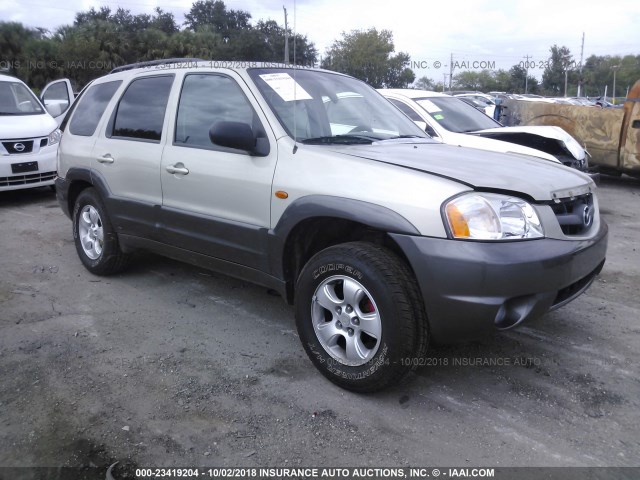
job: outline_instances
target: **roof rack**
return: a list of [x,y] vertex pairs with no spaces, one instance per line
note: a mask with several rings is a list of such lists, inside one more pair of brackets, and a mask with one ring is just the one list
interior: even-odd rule
[[108,73],[115,73],[134,69],[153,66],[186,62],[196,62],[205,61],[204,59],[196,58],[171,58],[167,59],[163,59],[141,62],[125,65],[113,69]]

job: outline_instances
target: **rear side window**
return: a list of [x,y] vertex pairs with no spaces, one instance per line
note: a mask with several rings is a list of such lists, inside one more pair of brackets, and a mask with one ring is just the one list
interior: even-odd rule
[[118,105],[113,126],[112,136],[154,141],[160,141],[167,103],[174,77],[168,76],[148,77],[134,80],[127,88]]
[[122,82],[120,81],[113,81],[99,84],[90,87],[82,96],[69,123],[69,130],[73,135],[86,136],[92,136],[109,102]]

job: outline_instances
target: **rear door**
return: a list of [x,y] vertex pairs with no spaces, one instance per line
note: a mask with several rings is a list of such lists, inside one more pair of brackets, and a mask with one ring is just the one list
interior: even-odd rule
[[[270,224],[271,187],[277,158],[275,137],[253,95],[246,85],[236,74],[208,73],[190,73],[184,76],[178,103],[171,124],[175,126],[164,150],[160,172],[163,196],[162,207],[162,221],[166,243],[254,268],[265,267],[266,233]],[[218,121],[242,122],[249,125],[256,136],[266,138],[270,145],[270,153],[266,156],[252,156],[245,151],[217,146],[209,140],[209,129]]]
[[165,115],[169,97],[174,81],[174,74],[147,75],[135,78],[126,86],[122,95],[112,109],[108,121],[96,140],[91,158],[92,175],[107,188],[106,200],[111,220],[119,233],[152,238],[156,236],[155,220],[158,209],[162,202],[162,194],[160,182],[160,164],[162,156],[163,143],[167,128]]

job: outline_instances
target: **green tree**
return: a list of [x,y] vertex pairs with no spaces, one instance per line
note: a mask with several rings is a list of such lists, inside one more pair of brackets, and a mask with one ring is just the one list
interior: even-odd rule
[[368,30],[354,30],[349,33],[343,32],[341,39],[335,41],[327,52],[327,56],[323,60],[321,67],[351,75],[362,80],[375,88],[405,88],[416,79],[414,72],[405,66],[409,60],[409,55],[401,52],[394,55],[393,34],[387,30],[378,31],[375,27]]
[[25,65],[31,59],[27,58],[26,45],[33,40],[42,38],[43,32],[39,30],[26,27],[20,23],[14,22],[0,22],[0,60],[2,60],[4,66],[11,74],[16,75],[21,65]]
[[412,86],[412,88],[416,89],[425,90],[435,91],[436,85],[436,83],[430,78],[426,76],[424,76],[416,80]]
[[470,90],[486,92],[488,91],[495,90],[496,84],[495,72],[488,70],[477,71],[467,70],[454,75],[452,82],[452,88],[458,90]]
[[[285,29],[272,20],[260,20],[254,27],[249,23],[251,16],[248,12],[227,9],[223,1],[198,0],[187,15],[188,28],[180,30],[172,14],[157,7],[151,14],[134,14],[120,7],[114,11],[107,7],[78,12],[72,25],[60,26],[52,34],[45,30],[28,28],[19,23],[0,22],[0,57],[4,67],[9,65],[11,73],[26,81],[37,90],[53,79],[68,77],[79,89],[91,80],[103,75],[116,66],[144,61],[173,57],[193,57],[206,59],[284,62]],[[313,43],[306,36],[289,32],[290,61],[300,64],[316,64],[317,51]]]
[[575,74],[569,78],[569,73],[572,69],[572,65],[573,59],[569,48],[565,46],[559,47],[554,44],[550,49],[550,56],[542,77],[542,86],[546,94],[554,96],[564,95],[565,81],[565,75],[567,80],[567,86],[571,80],[575,80]]
[[[279,25],[273,20],[259,20],[254,29],[258,31],[264,43],[265,51],[261,59],[272,61],[280,61],[284,60],[285,33],[285,29]],[[293,64],[314,65],[317,59],[317,50],[314,44],[308,40],[307,36],[296,33],[294,36],[290,29],[288,33],[289,39],[289,62]]]
[[627,55],[623,57],[617,56],[600,56],[592,55],[586,59],[583,69],[584,89],[585,95],[596,96],[604,95],[605,86],[608,86],[607,91],[608,96],[613,96],[613,73],[616,72],[616,90],[615,94],[618,98],[626,96],[627,88],[630,88],[640,77],[640,55]]
[[214,32],[221,34],[223,38],[228,39],[233,33],[250,28],[251,13],[241,10],[228,9],[222,0],[197,0],[192,6],[189,12],[185,16],[185,25],[191,30],[196,31],[200,28],[204,27],[208,27],[212,28]]
[[539,83],[536,78],[527,74],[527,70],[521,65],[514,65],[509,71],[510,78],[508,82],[508,87],[505,91],[511,93],[516,93],[518,94],[525,93],[525,82],[527,89],[527,93],[537,93],[539,89]]

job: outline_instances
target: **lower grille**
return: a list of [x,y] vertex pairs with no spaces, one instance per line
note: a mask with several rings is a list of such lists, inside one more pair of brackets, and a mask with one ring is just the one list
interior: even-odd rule
[[564,305],[575,298],[587,289],[591,284],[595,278],[601,271],[604,265],[604,260],[597,268],[585,277],[562,289],[558,292],[551,308],[552,310],[560,307]]
[[569,236],[574,235],[580,235],[585,233],[592,227],[595,216],[595,209],[593,203],[593,194],[586,194],[576,197],[561,199],[551,204],[553,210],[564,234]]
[[57,172],[53,172],[46,172],[33,174],[23,175],[18,175],[7,177],[0,177],[0,187],[16,186],[19,185],[35,184],[52,180],[54,180]]

